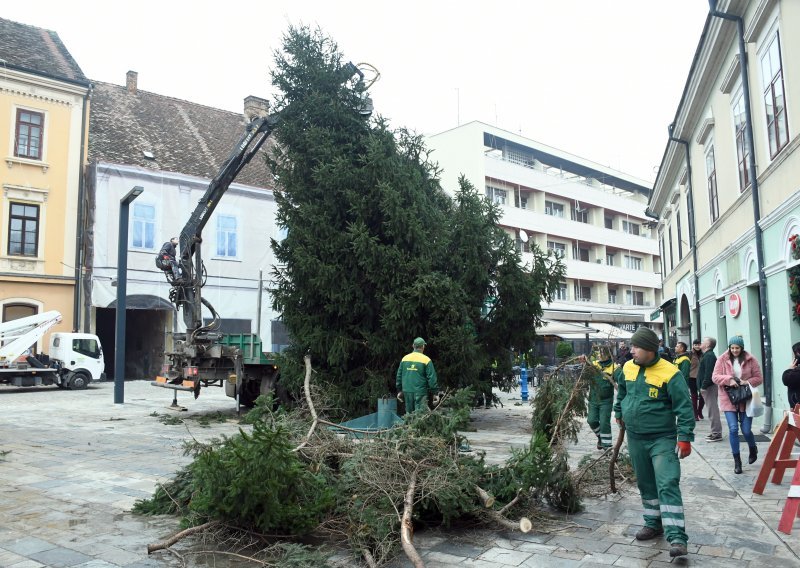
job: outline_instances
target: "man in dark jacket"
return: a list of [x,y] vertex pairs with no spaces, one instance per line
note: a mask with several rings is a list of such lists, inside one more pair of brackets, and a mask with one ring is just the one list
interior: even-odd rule
[[171,270],[174,279],[177,280],[180,278],[181,271],[176,260],[177,254],[177,250],[176,248],[179,241],[177,237],[172,237],[169,241],[163,244],[159,252],[159,256],[162,270]]
[[793,352],[793,359],[791,365],[783,372],[782,379],[783,384],[787,387],[788,400],[790,409],[794,409],[795,405],[800,404],[800,342],[794,344],[792,348]]
[[722,441],[722,431],[718,401],[719,392],[719,388],[712,380],[713,372],[717,357],[714,353],[714,349],[716,346],[716,339],[711,337],[705,337],[701,344],[701,350],[704,352],[699,365],[697,379],[702,395],[706,402],[707,413],[710,421],[711,429],[711,433],[707,436],[706,440],[712,442]]
[[695,414],[696,420],[702,420],[703,416],[702,411],[705,404],[703,397],[699,394],[698,375],[700,361],[702,357],[701,343],[700,339],[695,339],[692,345],[692,349],[690,357],[690,369],[688,382],[692,398],[693,407]]

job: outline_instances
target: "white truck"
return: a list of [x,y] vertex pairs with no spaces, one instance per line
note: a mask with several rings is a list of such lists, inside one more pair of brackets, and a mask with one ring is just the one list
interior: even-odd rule
[[61,388],[84,389],[92,382],[105,379],[103,354],[99,339],[95,335],[83,333],[51,333],[49,355],[32,355],[32,349],[48,330],[63,319],[59,311],[49,311],[44,313],[0,323],[0,383],[20,387],[27,387],[47,385],[56,385]]

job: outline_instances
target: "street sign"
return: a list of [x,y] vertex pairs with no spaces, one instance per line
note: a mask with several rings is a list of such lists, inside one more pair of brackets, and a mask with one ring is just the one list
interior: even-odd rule
[[729,314],[733,317],[738,317],[741,311],[741,298],[738,294],[734,293],[729,296],[728,301],[728,310]]
[[650,321],[653,321],[659,318],[661,311],[662,310],[658,309],[656,310],[650,314]]

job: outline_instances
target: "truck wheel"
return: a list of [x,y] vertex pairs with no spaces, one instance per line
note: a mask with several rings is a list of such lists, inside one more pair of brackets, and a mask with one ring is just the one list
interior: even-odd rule
[[246,381],[241,386],[241,390],[239,394],[239,404],[244,407],[251,408],[255,405],[255,401],[259,394],[258,384],[257,386],[254,381]]
[[69,378],[68,384],[68,388],[72,390],[78,390],[87,389],[90,379],[85,373],[81,372],[73,372]]

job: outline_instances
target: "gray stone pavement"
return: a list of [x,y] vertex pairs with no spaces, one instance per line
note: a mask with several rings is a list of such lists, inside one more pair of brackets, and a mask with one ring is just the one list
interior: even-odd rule
[[[0,567],[20,568],[81,566],[90,568],[180,566],[178,560],[164,551],[148,557],[145,545],[164,539],[178,529],[178,520],[170,517],[143,518],[128,512],[136,499],[151,496],[156,484],[165,480],[190,459],[182,455],[182,442],[193,437],[199,440],[236,432],[239,426],[233,415],[233,402],[218,388],[205,389],[197,401],[181,392],[178,401],[188,407],[186,425],[163,425],[153,413],[170,415],[171,392],[138,381],[125,383],[126,404],[113,405],[113,383],[99,383],[84,391],[64,391],[53,388],[23,389],[0,387],[0,451],[9,452],[0,458]],[[776,531],[792,472],[781,486],[768,485],[763,497],[750,493],[767,444],[761,441],[759,461],[735,476],[728,441],[713,443],[701,441],[708,432],[708,421],[700,421],[692,455],[683,462],[683,487],[690,555],[672,565],[717,566],[800,566],[800,521],[790,537]],[[628,488],[617,495],[585,500],[585,511],[568,518],[577,525],[551,534],[536,531],[525,534],[491,530],[419,531],[414,540],[427,566],[509,567],[514,566],[595,566],[656,567],[669,565],[668,544],[662,539],[641,543],[632,537],[642,521],[637,489]],[[473,411],[473,432],[466,433],[473,449],[487,451],[487,461],[502,462],[513,447],[524,447],[529,441],[531,406],[514,399],[519,393],[501,394],[505,406]],[[576,464],[584,454],[598,455],[592,433],[584,427],[578,444],[571,449],[571,461]],[[232,420],[203,427],[192,416],[229,412]],[[354,562],[340,555],[340,566],[355,566]],[[196,565],[226,566],[219,561]],[[393,566],[409,565],[401,558]]]

